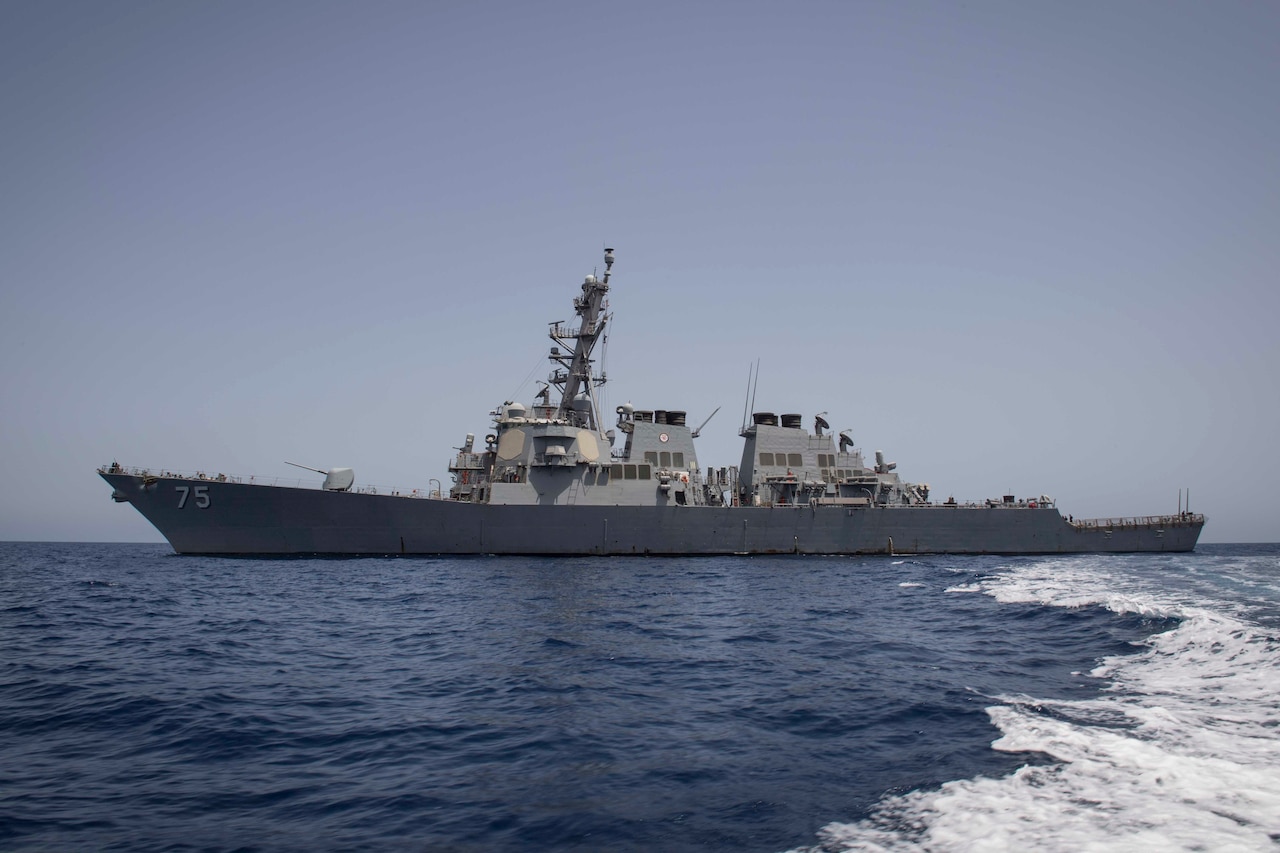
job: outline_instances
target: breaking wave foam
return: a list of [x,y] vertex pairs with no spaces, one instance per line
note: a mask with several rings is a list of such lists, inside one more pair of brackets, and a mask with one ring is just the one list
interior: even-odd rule
[[1049,755],[1055,763],[1026,766],[1003,778],[979,778],[949,782],[936,789],[887,798],[862,822],[824,826],[811,853],[916,850],[1274,850],[1280,840],[1280,715],[1274,686],[1280,683],[1280,643],[1275,634],[1234,614],[1229,601],[1199,606],[1179,595],[1153,594],[1151,582],[1103,570],[1104,564],[1068,560],[1034,562],[982,582],[983,591],[1001,601],[1064,607],[1104,607],[1115,612],[1178,620],[1177,626],[1147,638],[1140,653],[1106,658],[1091,674],[1110,683],[1097,699],[1049,702],[1024,696],[1000,696],[986,712],[1003,735],[992,744],[996,750]]

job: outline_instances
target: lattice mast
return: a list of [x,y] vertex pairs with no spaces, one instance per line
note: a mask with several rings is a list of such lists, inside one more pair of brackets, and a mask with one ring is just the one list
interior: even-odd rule
[[[595,388],[606,381],[605,375],[592,376],[593,352],[598,341],[602,338],[609,317],[606,311],[606,298],[614,256],[612,248],[606,248],[604,256],[605,272],[600,280],[594,275],[587,276],[582,285],[582,295],[574,298],[574,308],[581,322],[576,330],[555,323],[551,328],[550,337],[558,345],[551,348],[550,360],[557,365],[549,377],[551,384],[560,391],[560,400],[554,417],[579,426],[599,431],[601,424]],[[572,350],[570,355],[562,351],[561,347]]]

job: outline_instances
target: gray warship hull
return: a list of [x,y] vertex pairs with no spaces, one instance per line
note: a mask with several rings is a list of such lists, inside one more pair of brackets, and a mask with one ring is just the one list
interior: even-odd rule
[[1188,513],[1120,519],[1068,520],[1053,506],[954,505],[833,506],[814,503],[765,506],[642,506],[498,505],[411,496],[332,491],[100,470],[118,501],[131,503],[182,554],[235,555],[698,555],[779,554],[853,555],[866,554],[1058,554],[1104,552],[1192,551],[1205,521],[1202,515]]
[[480,443],[469,433],[448,468],[454,482],[448,491],[379,494],[375,486],[357,486],[352,468],[323,469],[287,463],[325,476],[319,489],[265,484],[236,477],[174,474],[111,464],[98,469],[118,502],[132,503],[181,554],[256,555],[476,555],[967,554],[1052,554],[1098,552],[1189,551],[1195,546],[1205,518],[1181,510],[1175,515],[1080,521],[1062,516],[1051,497],[988,499],[979,503],[931,502],[929,484],[904,481],[880,450],[866,458],[846,430],[833,435],[825,412],[815,415],[811,432],[800,414],[754,411],[741,427],[742,455],[738,466],[703,467],[694,442],[720,406],[692,429],[685,410],[617,405],[615,428],[606,425],[598,393],[607,379],[594,352],[607,341],[613,250],[606,248],[604,277],[587,276],[572,303],[578,321],[548,324],[550,372],[530,407],[509,399],[489,412],[493,430]]

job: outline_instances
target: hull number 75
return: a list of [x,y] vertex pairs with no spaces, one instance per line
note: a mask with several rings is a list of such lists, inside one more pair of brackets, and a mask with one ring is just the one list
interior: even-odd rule
[[192,498],[193,505],[198,508],[206,508],[210,506],[210,501],[208,493],[208,486],[198,485],[193,487],[183,486],[177,486],[176,489],[179,495],[178,502],[178,508],[184,508],[188,501],[188,497]]

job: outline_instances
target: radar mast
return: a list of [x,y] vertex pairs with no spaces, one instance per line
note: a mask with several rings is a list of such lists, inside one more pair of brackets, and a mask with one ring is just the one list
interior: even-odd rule
[[[558,323],[552,325],[549,334],[557,346],[552,347],[549,358],[557,365],[549,377],[551,384],[559,389],[561,398],[554,418],[599,432],[600,422],[595,386],[604,382],[604,376],[592,377],[592,354],[597,343],[603,335],[609,317],[605,310],[605,299],[614,258],[612,248],[605,248],[604,260],[606,268],[602,280],[593,275],[587,276],[582,285],[582,295],[574,298],[574,309],[580,320],[577,330],[568,328]],[[561,352],[561,346],[572,351],[571,356]]]

